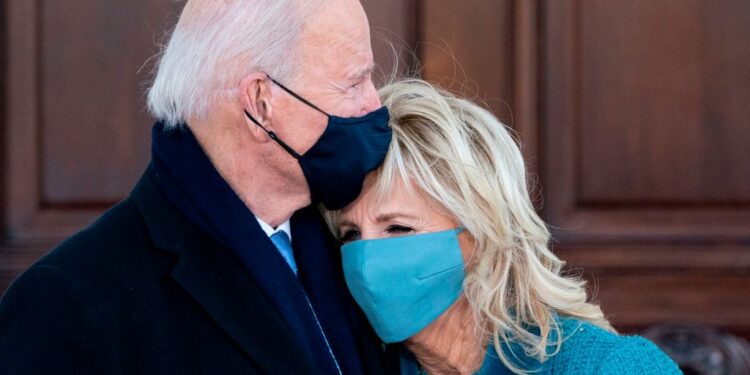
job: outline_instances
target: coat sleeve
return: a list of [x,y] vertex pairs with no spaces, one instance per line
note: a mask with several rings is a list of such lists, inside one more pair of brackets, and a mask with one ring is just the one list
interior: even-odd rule
[[663,352],[652,342],[640,336],[624,336],[622,344],[613,349],[603,358],[598,367],[596,374],[670,375],[682,373],[678,366]]
[[86,288],[60,269],[52,266],[37,265],[29,269],[16,280],[0,301],[0,371],[3,375],[48,374],[120,374],[116,351],[104,324],[97,304],[93,302]]

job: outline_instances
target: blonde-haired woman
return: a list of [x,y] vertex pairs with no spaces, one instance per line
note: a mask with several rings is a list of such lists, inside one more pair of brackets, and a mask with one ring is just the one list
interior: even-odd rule
[[407,80],[388,85],[380,90],[381,100],[390,109],[393,140],[383,165],[369,175],[359,199],[340,211],[327,212],[327,220],[342,242],[342,260],[348,287],[382,340],[387,343],[403,343],[400,361],[401,374],[498,374],[509,373],[602,374],[653,374],[680,373],[679,368],[652,343],[641,337],[617,335],[597,305],[588,302],[583,280],[560,274],[564,263],[549,250],[549,232],[535,211],[528,193],[524,162],[515,141],[502,124],[486,110],[420,80]]

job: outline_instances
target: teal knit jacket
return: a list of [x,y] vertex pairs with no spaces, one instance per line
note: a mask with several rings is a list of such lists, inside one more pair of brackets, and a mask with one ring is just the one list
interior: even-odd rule
[[[569,374],[573,375],[600,374],[643,374],[647,375],[682,374],[677,365],[652,342],[640,336],[622,336],[604,330],[590,323],[572,318],[562,317],[558,319],[563,336],[563,340],[560,351],[542,363],[524,355],[520,348],[513,348],[513,355],[506,351],[506,357],[526,369],[527,374]],[[490,346],[481,369],[476,374],[484,375],[514,374],[500,360],[494,350],[494,346]],[[408,353],[401,358],[401,373],[405,375],[414,375],[423,373],[412,356]]]

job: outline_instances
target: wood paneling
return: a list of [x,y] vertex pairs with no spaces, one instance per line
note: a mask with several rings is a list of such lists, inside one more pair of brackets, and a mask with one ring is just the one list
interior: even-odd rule
[[590,278],[594,286],[592,290],[598,291],[595,297],[602,305],[604,310],[615,326],[645,326],[662,323],[697,323],[731,329],[738,328],[746,330],[750,324],[749,312],[750,308],[750,301],[747,297],[748,276],[743,274],[695,272],[691,273],[653,272],[637,272],[619,273],[611,270],[598,272]]
[[750,92],[747,88],[750,82],[750,44],[744,42],[750,32],[750,1],[619,1],[602,1],[580,1],[572,4],[575,25],[565,26],[572,34],[575,86],[571,91],[577,98],[577,108],[571,109],[579,114],[575,131],[577,153],[575,162],[580,176],[576,183],[581,205],[602,206],[621,205],[645,207],[732,207],[750,205],[750,165],[739,161],[750,161]]
[[151,68],[146,62],[155,52],[156,47],[152,42],[158,35],[175,3],[150,1],[106,2],[95,0],[79,0],[74,2],[58,1],[41,1],[37,10],[37,36],[35,76],[39,134],[38,140],[40,169],[40,201],[45,207],[108,206],[125,197],[149,160],[151,119],[144,109],[144,85]]
[[144,111],[142,85],[149,71],[148,67],[139,73],[146,60],[155,53],[153,43],[170,14],[178,9],[173,3],[133,2],[96,2],[76,3],[45,1],[11,1],[8,5],[9,12],[8,33],[9,79],[7,87],[10,92],[6,126],[11,143],[7,154],[9,173],[7,203],[6,241],[45,241],[63,237],[80,228],[107,207],[125,196],[148,161],[148,134],[152,121]]
[[2,133],[4,137],[2,195],[3,223],[0,253],[0,290],[13,277],[57,242],[93,221],[107,207],[126,196],[149,160],[149,134],[152,121],[144,109],[144,84],[152,68],[146,61],[156,53],[155,41],[162,39],[163,32],[177,15],[183,3],[138,1],[120,2],[83,1],[75,2],[10,0],[4,3],[6,14],[3,25],[6,36],[2,55],[5,62],[3,92],[6,103],[2,118]]
[[[6,101],[7,93],[6,89],[7,55],[7,49],[6,44],[8,19],[6,13],[5,2],[0,7],[0,52],[0,90],[0,184],[0,249],[5,236],[4,231],[4,226],[6,214],[6,203],[4,198],[6,195],[6,183],[4,182],[10,178],[6,166],[6,152],[7,148],[6,127]],[[0,285],[0,290],[2,290],[2,285]],[[2,254],[0,250],[0,259]]]
[[[747,243],[750,225],[750,183],[750,153],[745,146],[750,140],[750,126],[745,116],[750,114],[750,107],[736,104],[750,98],[743,88],[750,75],[747,69],[728,69],[750,64],[750,47],[738,47],[729,52],[715,45],[720,40],[734,40],[738,46],[750,27],[750,19],[721,25],[716,17],[701,17],[704,2],[678,4],[667,1],[639,2],[640,6],[611,3],[602,9],[593,2],[546,2],[545,41],[547,48],[544,68],[546,89],[543,93],[546,162],[545,185],[556,187],[547,191],[546,212],[552,224],[559,227],[558,238],[566,242],[615,241],[654,241]],[[716,43],[690,49],[682,40],[698,40],[698,34]],[[736,1],[722,10],[729,17],[747,2]],[[717,56],[725,56],[725,64],[716,63]],[[722,69],[724,78],[712,73],[715,69]],[[710,90],[715,85],[723,85],[724,91]]]
[[417,33],[417,0],[361,0],[370,24],[372,45],[375,62],[377,67],[374,76],[376,84],[382,84],[394,75],[401,76],[408,75],[414,67],[415,63],[414,47],[416,43]]
[[482,0],[467,2],[443,2],[421,1],[418,6],[419,24],[417,43],[419,60],[422,66],[422,77],[434,82],[462,96],[466,96],[486,105],[499,119],[515,130],[521,143],[521,148],[530,171],[535,175],[538,167],[539,143],[537,106],[538,86],[538,3],[533,0],[503,1]]
[[[513,41],[513,34],[509,32],[512,26],[513,9],[509,1],[480,0],[471,2],[451,1],[443,2],[421,1],[418,9],[419,29],[417,48],[422,66],[422,76],[452,91],[487,104],[502,121],[509,124],[513,122],[510,106],[512,102],[512,81],[507,78],[512,76],[513,60],[507,53],[511,48]],[[463,59],[464,56],[481,56],[481,58]]]
[[699,322],[745,330],[750,326],[750,306],[743,302],[750,279],[750,153],[746,145],[750,143],[749,98],[746,87],[750,80],[750,47],[743,41],[750,30],[750,7],[743,1],[704,2],[700,1],[571,1],[543,2],[541,23],[543,50],[541,70],[543,85],[540,98],[545,217],[553,227],[557,251],[574,266],[583,266],[595,272],[604,309],[615,316],[615,323],[637,325],[666,321]]

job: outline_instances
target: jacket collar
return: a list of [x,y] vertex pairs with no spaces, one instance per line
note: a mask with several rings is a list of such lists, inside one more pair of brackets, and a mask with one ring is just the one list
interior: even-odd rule
[[[216,322],[266,373],[318,373],[315,362],[298,344],[295,335],[267,299],[257,283],[251,278],[232,254],[181,215],[174,206],[167,201],[155,182],[153,169],[149,167],[132,192],[130,197],[142,216],[155,247],[161,250],[175,254],[179,259],[171,271],[171,276]],[[308,358],[308,360],[278,361],[278,353],[287,353],[290,358]]]

